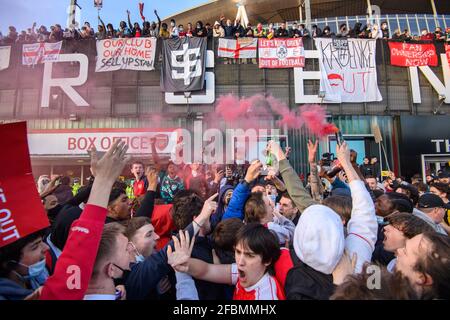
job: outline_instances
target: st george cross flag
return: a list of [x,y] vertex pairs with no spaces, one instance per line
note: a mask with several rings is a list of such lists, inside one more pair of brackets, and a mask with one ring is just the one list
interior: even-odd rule
[[27,135],[26,122],[19,122],[10,124],[0,125],[0,149],[7,151],[8,156],[0,157],[0,248],[16,241],[30,234],[43,229],[49,226],[47,215],[41,202],[39,196],[32,173],[27,140]]
[[9,46],[3,46],[5,47],[0,47],[0,70],[3,70],[8,68],[9,67],[10,59],[11,47]]
[[184,92],[199,91],[203,89],[205,82],[206,56],[206,47],[207,43],[205,37],[196,37],[192,38],[187,37],[183,38],[168,39],[163,41],[163,63],[161,73],[161,79],[160,83],[162,92]]
[[240,38],[236,40],[220,38],[219,40],[218,55],[219,57],[234,58],[236,59],[241,58],[256,58],[257,49],[257,45],[258,39],[252,38]]
[[23,65],[34,65],[40,63],[50,62],[54,62],[59,60],[59,55],[61,51],[62,41],[54,43],[44,43],[24,44],[23,46],[22,61]]

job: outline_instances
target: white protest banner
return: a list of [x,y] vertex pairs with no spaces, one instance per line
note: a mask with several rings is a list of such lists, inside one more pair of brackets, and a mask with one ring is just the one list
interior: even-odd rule
[[305,61],[305,56],[302,38],[289,38],[283,39],[279,38],[277,39],[258,39],[259,64],[259,68],[291,68],[304,67]]
[[156,49],[156,38],[127,38],[123,39],[109,39],[97,41],[97,53],[96,72],[116,71],[117,70],[124,69],[142,71],[149,71],[154,70],[154,64]]
[[8,69],[10,61],[10,57],[11,47],[9,46],[3,46],[5,47],[0,47],[0,70]]
[[58,61],[62,46],[62,41],[54,43],[44,43],[24,44],[22,54],[22,61],[23,65],[34,65],[40,63],[50,62],[54,62]]
[[368,39],[350,39],[314,38],[319,55],[319,63],[321,74],[320,91],[325,93],[324,102],[362,102],[381,101],[382,97],[378,87],[375,55],[376,51],[376,40]]

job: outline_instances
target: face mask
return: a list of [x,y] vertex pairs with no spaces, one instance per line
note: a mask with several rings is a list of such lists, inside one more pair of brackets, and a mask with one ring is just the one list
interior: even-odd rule
[[17,263],[27,268],[28,270],[28,275],[24,276],[23,277],[28,280],[33,278],[37,278],[39,276],[44,272],[45,268],[45,263],[46,263],[45,259],[42,260],[32,265],[28,266],[25,265],[21,263]]
[[276,200],[277,196],[275,195],[268,195],[268,197],[272,202],[275,206],[276,203]]
[[32,288],[33,290],[38,288],[39,286],[43,285],[49,276],[49,274],[46,268],[45,267],[45,259],[42,260],[32,265],[28,266],[25,265],[18,262],[16,262],[16,263],[25,267],[28,269],[28,275],[24,276],[20,275],[19,273],[15,272],[18,276],[24,280],[29,280]]
[[145,259],[145,257],[143,255],[139,254],[135,256],[136,259],[136,263],[140,263],[144,261]]
[[171,25],[173,28],[175,25],[175,23],[172,22]]
[[422,31],[422,35],[426,35],[428,33],[426,31]]
[[185,30],[183,28],[179,28],[179,31],[182,32]]
[[130,242],[134,249],[136,253],[135,257],[136,259],[136,263],[144,262],[145,258],[142,254],[140,254],[133,242]]
[[126,270],[125,270],[116,264],[114,263],[112,263],[115,267],[122,271],[122,275],[121,276],[117,278],[112,278],[115,280],[123,278],[124,275]]

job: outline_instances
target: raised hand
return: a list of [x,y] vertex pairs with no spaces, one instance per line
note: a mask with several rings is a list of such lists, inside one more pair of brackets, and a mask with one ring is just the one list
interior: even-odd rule
[[215,172],[215,176],[214,181],[215,183],[219,184],[222,179],[224,176],[225,175],[223,170],[219,170],[221,171]]
[[258,178],[261,172],[262,166],[263,166],[261,162],[259,160],[255,160],[250,166],[247,171],[245,178],[245,180],[247,183],[251,183],[252,182]]
[[308,140],[308,145],[307,143],[308,151],[308,161],[310,164],[315,163],[316,163],[316,158],[318,147],[318,141],[317,139],[313,144],[311,140]]
[[168,246],[167,250],[168,264],[172,266],[173,269],[179,272],[188,272],[188,262],[191,255],[192,251],[195,241],[195,237],[190,241],[189,231],[182,231],[182,229],[179,233],[179,239],[175,236],[172,237],[175,251],[172,250],[171,246]]
[[145,172],[147,179],[148,183],[148,187],[147,190],[152,191],[156,191],[157,186],[158,182],[158,175],[156,169],[149,167],[147,167]]
[[92,172],[95,172],[96,179],[103,179],[104,181],[108,181],[112,184],[121,173],[125,165],[130,159],[126,155],[128,148],[125,142],[120,140],[116,140],[106,154],[100,159],[98,159],[97,154],[95,147],[91,150],[91,164]]
[[337,144],[336,149],[337,158],[341,165],[347,164],[351,164],[350,154],[350,150],[347,143],[345,141],[340,145]]
[[286,155],[283,151],[280,145],[276,142],[272,140],[271,139],[268,143],[267,150],[276,157],[278,161],[280,161],[286,159]]

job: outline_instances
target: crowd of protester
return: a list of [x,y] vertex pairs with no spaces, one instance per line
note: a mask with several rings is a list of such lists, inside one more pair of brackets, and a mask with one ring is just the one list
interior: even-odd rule
[[426,29],[421,30],[421,34],[412,36],[408,30],[395,29],[391,36],[386,20],[379,24],[363,24],[357,21],[352,28],[345,23],[341,24],[338,31],[334,33],[329,26],[325,26],[323,30],[314,23],[309,31],[304,24],[295,22],[291,23],[285,22],[277,24],[271,23],[264,27],[261,22],[254,26],[249,23],[245,28],[239,19],[233,21],[222,16],[212,24],[198,21],[194,24],[190,22],[185,26],[172,19],[169,24],[162,22],[156,10],[153,10],[158,22],[143,21],[141,26],[138,22],[131,23],[130,11],[126,11],[128,21],[121,21],[117,27],[110,23],[106,25],[99,15],[98,19],[99,23],[96,32],[89,22],[85,22],[83,26],[73,25],[65,29],[59,24],[52,25],[49,30],[44,25],[36,29],[36,22],[29,28],[20,32],[13,26],[9,27],[8,33],[4,35],[0,32],[0,44],[9,45],[15,43],[56,42],[63,40],[70,40],[95,39],[99,40],[115,38],[154,37],[162,38],[191,37],[225,38],[232,39],[245,37],[264,38],[270,39],[275,38],[298,38],[333,37],[379,39],[389,39],[405,41],[416,40],[425,40],[446,41],[450,40],[450,27],[443,31],[441,27],[436,27],[434,31]]
[[[429,175],[424,182],[417,174],[409,182],[390,173],[382,179],[376,159],[366,159],[361,167],[356,164],[357,154],[344,143],[336,147],[337,162],[328,163],[326,158],[318,159],[318,143],[308,142],[308,158],[310,173],[306,181],[302,181],[289,162],[289,152],[272,140],[267,145],[268,166],[257,160],[242,166],[230,165],[206,165],[199,163],[181,165],[159,158],[153,140],[151,167],[126,156],[127,147],[124,142],[117,141],[100,160],[94,148],[91,153],[91,177],[88,184],[72,191],[69,178],[40,176],[37,187],[51,224],[49,228],[29,235],[0,249],[0,300],[42,299],[129,300],[203,300],[226,299],[242,300],[415,299],[450,299],[449,174],[448,167],[437,176]],[[69,287],[67,267],[79,266],[83,276],[78,286]],[[127,164],[134,179],[131,192],[127,192],[127,185],[118,179]],[[376,268],[379,279],[373,282],[373,273]],[[89,235],[78,231],[89,227]]]

